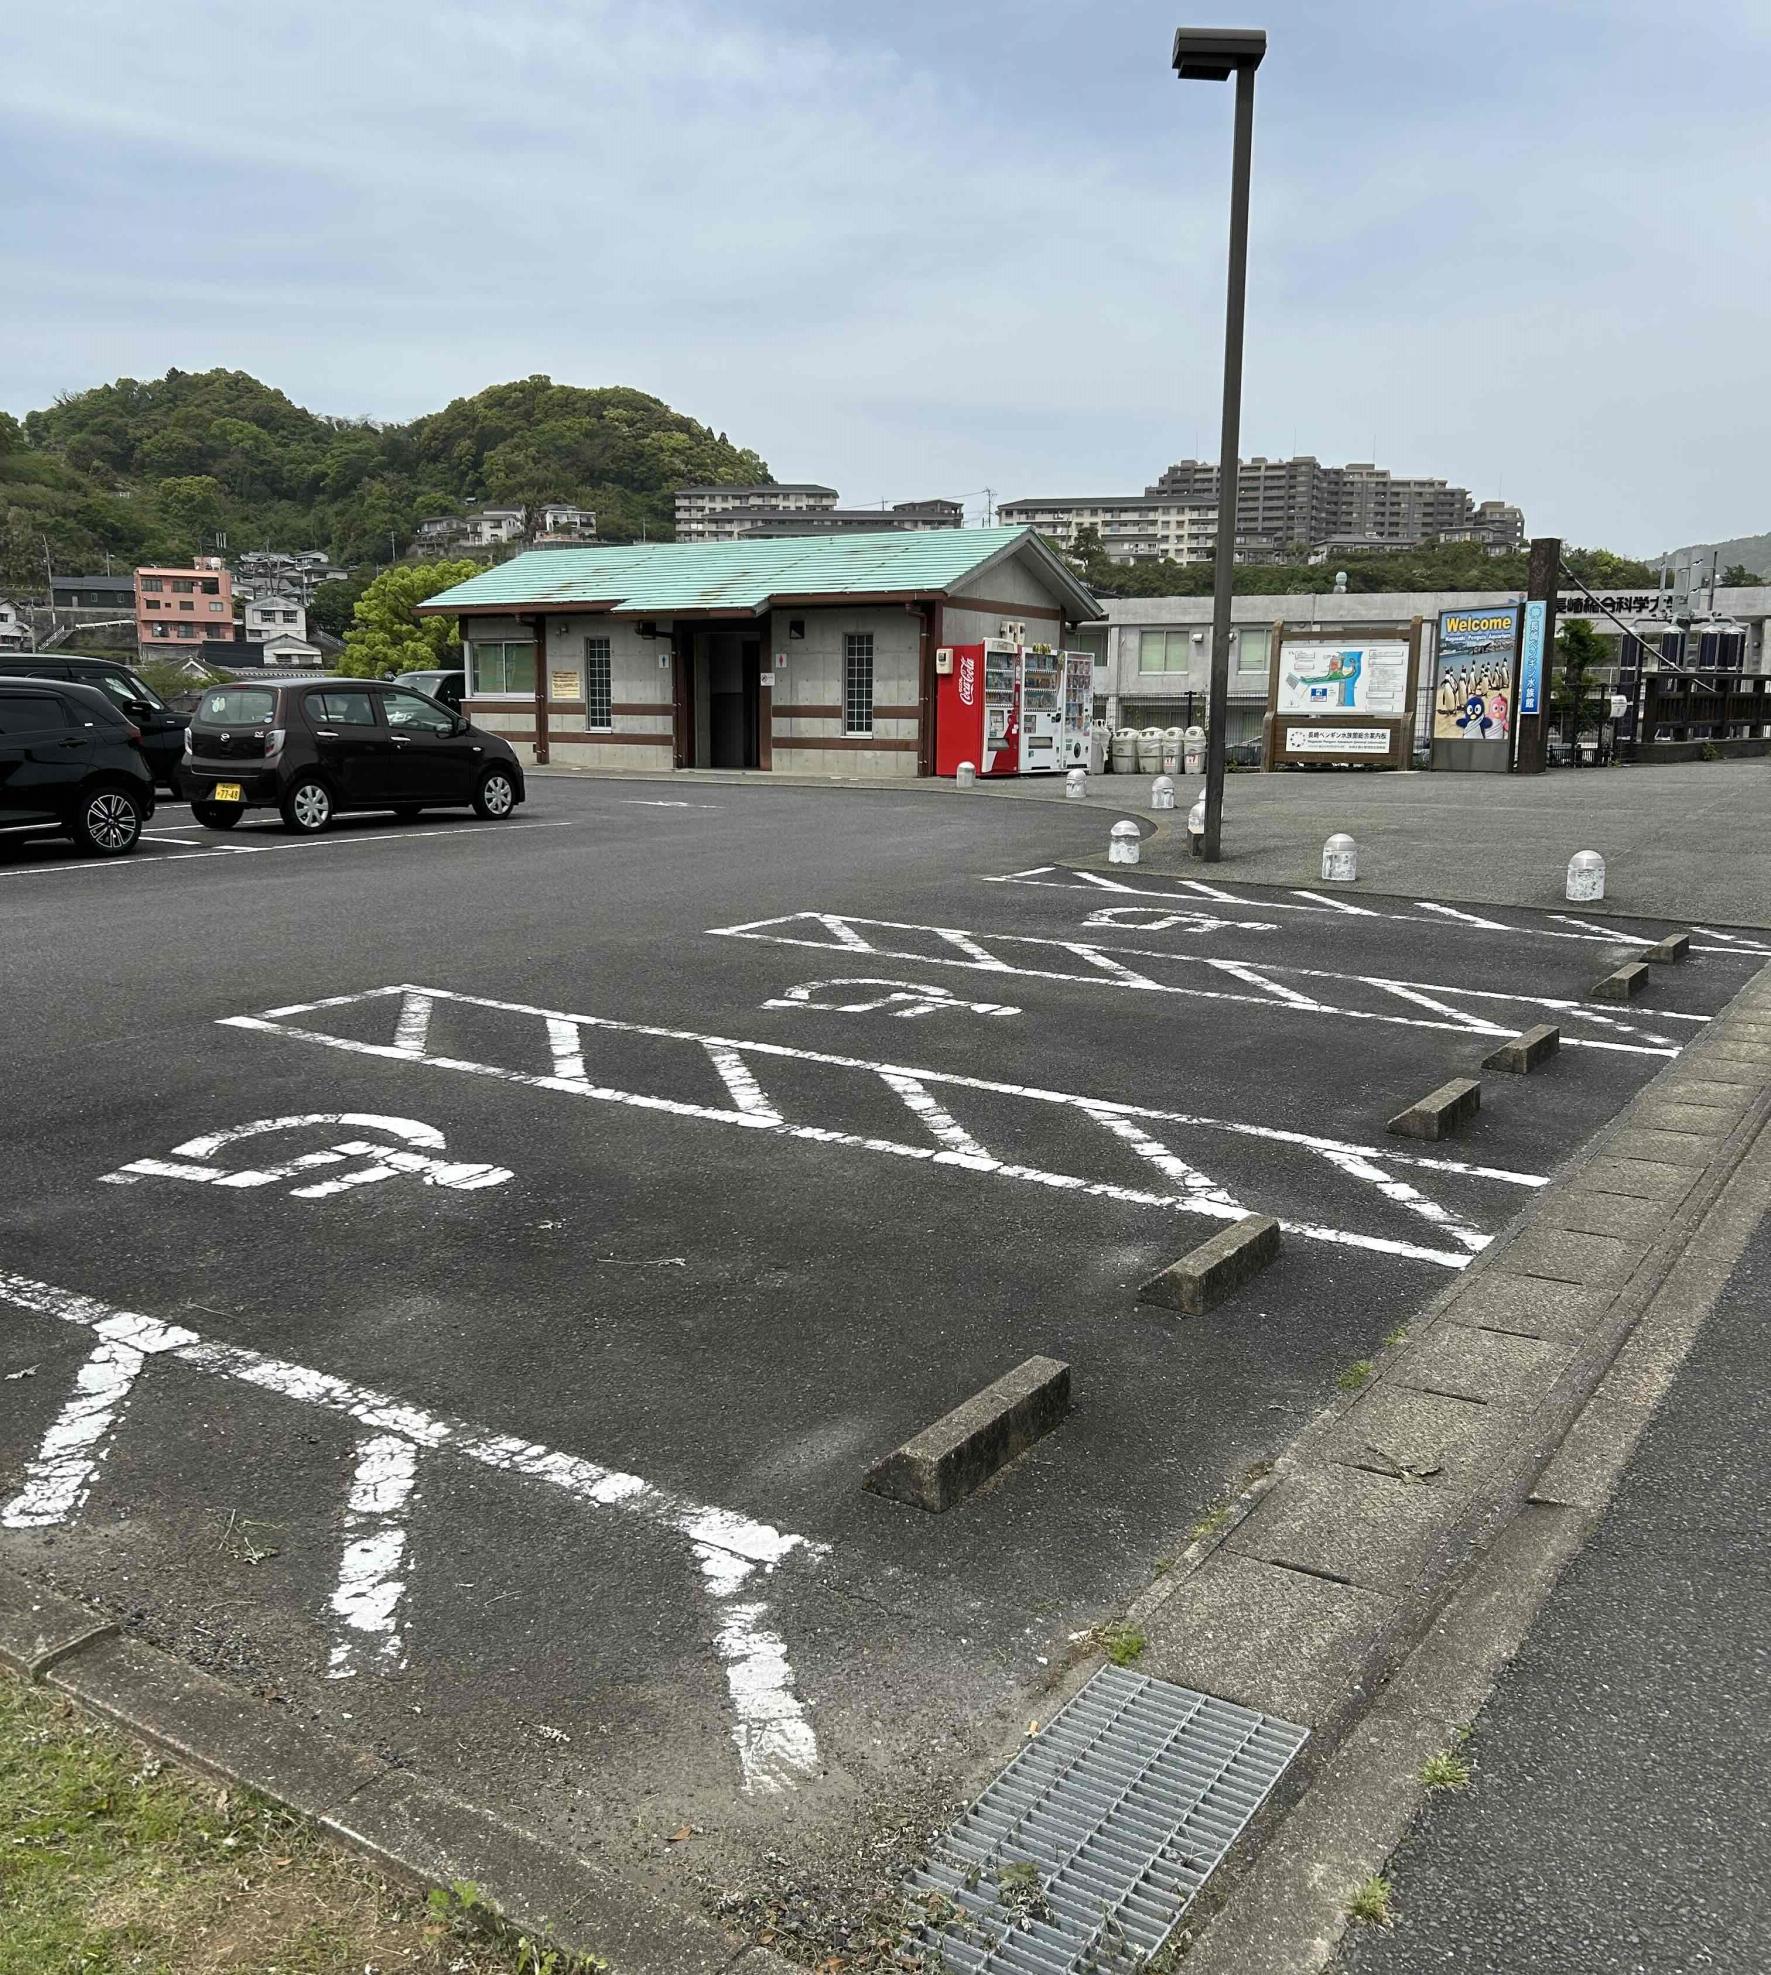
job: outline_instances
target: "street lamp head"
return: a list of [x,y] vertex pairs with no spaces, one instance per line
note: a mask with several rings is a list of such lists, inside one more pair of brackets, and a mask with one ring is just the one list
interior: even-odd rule
[[1260,29],[1183,27],[1175,32],[1172,63],[1180,79],[1224,80],[1245,69],[1251,71],[1258,67],[1266,50],[1266,32]]

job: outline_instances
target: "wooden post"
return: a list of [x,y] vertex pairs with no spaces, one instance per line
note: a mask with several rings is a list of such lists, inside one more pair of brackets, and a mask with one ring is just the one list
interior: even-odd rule
[[1262,767],[1265,772],[1275,769],[1278,746],[1277,705],[1281,655],[1286,627],[1284,620],[1273,620],[1269,633],[1269,685],[1266,710],[1263,719],[1262,742],[1263,748]]
[[[1549,730],[1561,542],[1556,538],[1538,538],[1531,541],[1527,586],[1528,610],[1521,615],[1520,663],[1515,672],[1513,701],[1516,736],[1514,771],[1523,774],[1543,773],[1547,765],[1547,735]],[[1520,712],[1527,616],[1531,603],[1543,603],[1542,654],[1538,712],[1531,716]]]
[[545,765],[549,759],[548,728],[547,619],[538,614],[532,620],[535,636],[535,730],[534,755],[537,765]]

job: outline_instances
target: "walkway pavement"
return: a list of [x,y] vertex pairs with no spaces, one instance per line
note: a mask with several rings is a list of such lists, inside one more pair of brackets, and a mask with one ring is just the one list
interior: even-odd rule
[[[1322,840],[1337,829],[1352,832],[1359,845],[1360,890],[1475,904],[1555,905],[1561,901],[1567,860],[1578,849],[1598,849],[1608,862],[1607,906],[1615,912],[1735,925],[1771,925],[1771,759],[1557,771],[1540,777],[1353,771],[1237,773],[1225,784],[1224,861],[1208,878],[1290,886],[1318,883]],[[1158,872],[1200,876],[1181,831],[1169,829],[1144,847],[1143,863]],[[1110,776],[1090,792],[1103,809],[1118,792],[1120,778]],[[1148,783],[1124,778],[1142,803]],[[1183,798],[1194,785],[1177,777]]]
[[1766,1388],[1771,1376],[1771,1217],[1761,1222],[1594,1535],[1561,1581],[1479,1719],[1468,1749],[1474,1779],[1464,1794],[1440,1793],[1389,1865],[1395,1926],[1351,1936],[1339,1965],[1348,1975],[1539,1975],[1758,1975],[1771,1966],[1771,1804],[1764,1787],[1764,1751],[1771,1726],[1770,1559],[1762,1537],[1771,1511]]

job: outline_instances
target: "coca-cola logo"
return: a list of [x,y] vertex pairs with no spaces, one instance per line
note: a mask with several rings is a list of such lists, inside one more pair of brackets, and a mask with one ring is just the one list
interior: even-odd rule
[[974,703],[976,676],[975,658],[969,652],[959,655],[957,677],[957,691],[960,702],[968,708]]

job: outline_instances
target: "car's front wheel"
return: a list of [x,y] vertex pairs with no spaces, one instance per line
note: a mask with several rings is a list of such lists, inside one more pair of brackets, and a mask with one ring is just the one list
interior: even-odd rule
[[509,773],[502,768],[492,767],[484,772],[477,783],[472,806],[478,816],[486,820],[505,820],[512,814],[516,805],[515,783]]
[[139,841],[143,818],[143,803],[133,792],[119,787],[105,787],[92,792],[86,796],[72,819],[72,833],[78,846],[89,855],[106,857],[123,855],[133,850]]
[[240,804],[221,804],[205,801],[194,801],[191,806],[193,815],[197,823],[206,828],[218,830],[230,830],[239,823],[245,811]]
[[326,784],[316,778],[304,777],[293,784],[281,800],[280,813],[287,829],[299,834],[316,835],[325,830],[333,819],[333,801]]

